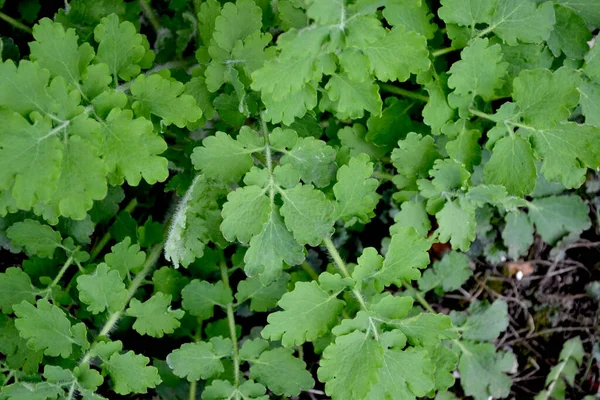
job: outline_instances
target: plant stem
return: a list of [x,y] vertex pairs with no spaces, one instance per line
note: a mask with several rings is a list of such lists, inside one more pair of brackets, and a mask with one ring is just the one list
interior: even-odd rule
[[265,150],[266,164],[269,175],[269,193],[270,203],[272,207],[274,203],[275,189],[275,183],[273,173],[272,155],[271,150],[269,138],[269,133],[267,125],[265,120],[261,116],[261,127],[264,139],[265,145]]
[[159,21],[154,11],[150,6],[145,0],[139,0],[139,4],[144,16],[148,19],[148,21],[152,26],[156,33],[157,32],[161,29],[161,26]]
[[402,96],[414,99],[420,101],[425,102],[429,102],[429,97],[424,95],[407,90],[391,84],[385,83],[379,83],[380,87],[382,91]]
[[75,251],[74,250],[61,268],[55,278],[45,290],[46,292],[46,297],[50,294],[53,287],[57,285],[64,275],[68,269],[73,263],[74,259],[74,254],[79,248],[78,246]]
[[197,382],[195,379],[194,381],[190,382],[189,396],[189,400],[196,400]]
[[[98,243],[94,246],[90,252],[90,261],[94,260],[109,242],[112,236],[108,230],[102,237]],[[138,204],[137,198],[133,198],[125,207],[125,208],[122,210],[131,214]]]
[[2,12],[0,12],[0,18],[14,27],[20,30],[30,34],[32,33],[32,29],[25,25],[19,21],[9,16]]
[[377,179],[384,180],[392,181],[395,175],[385,172],[378,171],[374,171],[372,175],[373,177]]
[[[351,278],[345,263],[342,259],[337,249],[331,239],[332,238],[325,238],[324,243],[330,255],[333,259],[337,267],[345,278]],[[352,291],[357,300],[364,311],[368,311],[368,308],[364,299],[362,295],[359,290],[353,288]]]
[[301,264],[301,268],[314,280],[318,280],[319,275],[317,273],[307,261],[305,261]]
[[126,300],[121,310],[112,313],[102,328],[88,351],[83,357],[79,364],[80,365],[87,363],[92,357],[93,350],[98,342],[98,338],[107,336],[117,323],[122,315],[125,309],[131,300],[149,272],[154,266],[161,254],[165,242],[161,242],[153,247],[144,264],[142,271],[136,275],[128,289]]
[[451,47],[449,47],[447,48],[439,49],[432,52],[431,53],[432,57],[436,58],[437,57],[453,52],[459,50],[459,49]]
[[407,282],[403,282],[403,286],[407,289],[411,289],[415,290],[415,297],[418,302],[428,311],[432,313],[435,313],[435,311],[422,295],[422,293],[415,289],[409,284]]
[[493,116],[493,115],[485,113],[475,109],[471,108],[469,108],[469,112],[475,116],[492,121],[496,122],[496,121]]
[[[240,373],[239,368],[240,364],[239,359],[239,353],[237,337],[235,323],[235,318],[232,303],[228,303],[226,309],[230,334],[233,346],[233,359],[234,369],[235,387],[238,387],[240,382]],[[226,262],[222,258],[220,266],[222,280],[225,286],[228,290],[230,287],[229,280]]]

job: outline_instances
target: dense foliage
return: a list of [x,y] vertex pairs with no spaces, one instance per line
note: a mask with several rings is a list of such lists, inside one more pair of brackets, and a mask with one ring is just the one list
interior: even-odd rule
[[[510,324],[506,300],[475,300],[451,310],[435,310],[427,300],[458,290],[472,277],[476,258],[495,264],[526,257],[536,237],[553,247],[575,242],[592,224],[588,202],[577,191],[600,164],[600,46],[592,44],[600,19],[600,4],[595,0],[302,0],[172,1],[72,0],[57,11],[32,0],[19,2],[20,21],[0,13],[13,26],[0,41],[0,243],[4,249],[0,279],[0,399],[202,398],[207,400],[289,398],[377,399],[455,398],[455,393],[479,400],[509,397],[517,361],[509,346],[497,348],[495,342]],[[580,338],[568,341],[537,398],[564,398],[587,355]]]

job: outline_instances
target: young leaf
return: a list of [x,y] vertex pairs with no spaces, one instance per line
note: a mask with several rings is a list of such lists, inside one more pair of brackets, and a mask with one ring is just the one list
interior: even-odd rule
[[131,300],[129,307],[126,311],[127,315],[137,318],[132,326],[136,331],[142,335],[146,334],[153,337],[160,338],[167,334],[173,333],[180,325],[179,319],[183,318],[184,310],[171,310],[171,296],[158,292],[144,302],[141,302],[135,298]]
[[212,343],[204,342],[199,342],[195,343],[187,343],[181,346],[179,349],[175,350],[168,355],[166,360],[175,375],[186,379],[191,382],[202,379],[204,380],[218,376],[224,371],[224,367],[221,358],[227,354],[217,354]]
[[293,349],[278,348],[277,349],[269,350],[262,352],[256,360],[247,360],[251,363],[250,372],[250,377],[258,382],[263,384],[269,388],[272,392],[278,395],[283,395],[287,397],[296,396],[302,391],[310,389],[314,386],[314,381],[310,373],[306,370],[306,366],[305,362],[293,356]]
[[453,251],[444,255],[442,259],[434,263],[433,268],[427,269],[419,280],[419,288],[423,293],[435,288],[441,288],[445,292],[456,290],[462,286],[466,280],[470,278],[473,274],[469,266],[469,258],[464,254]]
[[131,351],[123,354],[115,353],[101,365],[106,370],[112,381],[113,390],[118,394],[125,395],[132,393],[147,393],[148,388],[154,388],[162,382],[157,370],[155,367],[146,365],[151,361],[146,356],[138,355]]
[[284,274],[279,279],[264,287],[259,277],[251,277],[239,282],[235,296],[238,302],[240,303],[250,299],[250,310],[258,312],[264,312],[275,307],[278,301],[287,290],[287,283],[290,278],[288,274]]
[[213,315],[215,305],[224,307],[228,304],[233,302],[232,294],[230,289],[225,287],[222,281],[218,281],[214,285],[208,282],[195,279],[190,282],[182,291],[182,307],[193,315],[198,317],[203,320],[210,319]]
[[496,353],[494,346],[489,343],[460,342],[463,349],[460,359],[458,368],[461,375],[461,384],[466,394],[477,400],[487,400],[490,396],[496,398],[503,398],[508,396],[510,392],[511,380],[504,372],[512,370],[515,360],[514,354],[507,352],[500,352]]
[[281,340],[283,346],[288,347],[301,344],[307,341],[313,341],[327,332],[336,322],[344,303],[342,300],[337,299],[338,293],[329,293],[322,289],[316,281],[310,282],[297,282],[294,290],[283,295],[277,305],[284,310],[272,313],[267,317],[268,324],[261,333],[264,338],[272,340]]
[[127,297],[127,290],[123,282],[118,270],[109,270],[108,264],[102,263],[96,267],[93,275],[80,275],[77,279],[77,286],[79,293],[79,297],[82,302],[88,305],[87,310],[94,314],[97,314],[106,310],[112,313],[120,311],[124,308]]
[[565,195],[561,196],[554,196],[533,200],[529,210],[529,218],[535,225],[538,232],[544,241],[551,244],[555,243],[562,237],[567,234],[574,233],[580,233],[589,228],[591,224],[588,214],[589,210],[588,206],[576,195]]

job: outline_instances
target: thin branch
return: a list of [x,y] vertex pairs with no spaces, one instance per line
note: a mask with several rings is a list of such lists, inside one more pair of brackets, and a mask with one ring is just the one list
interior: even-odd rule
[[1,19],[8,23],[17,29],[18,29],[27,33],[32,34],[32,29],[25,25],[19,21],[9,16],[2,12],[0,12],[0,19]]
[[379,86],[382,91],[414,99],[423,102],[429,102],[429,97],[425,95],[407,90],[391,84],[385,83],[380,83]]

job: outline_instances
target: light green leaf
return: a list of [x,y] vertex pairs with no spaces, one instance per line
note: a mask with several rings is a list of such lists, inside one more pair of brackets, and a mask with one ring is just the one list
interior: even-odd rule
[[123,241],[111,247],[111,252],[105,256],[105,262],[110,268],[118,271],[122,279],[124,279],[131,273],[138,273],[143,267],[144,262],[146,258],[146,254],[142,251],[140,251],[140,246],[137,244],[131,244],[131,239],[127,236]]
[[592,33],[587,27],[586,20],[569,8],[558,5],[554,5],[556,23],[548,41],[548,45],[555,57],[559,57],[563,52],[569,59],[583,59],[589,50],[588,41],[592,40]]
[[462,286],[473,274],[469,266],[469,258],[464,254],[453,251],[445,254],[441,260],[434,263],[432,268],[426,270],[418,281],[420,290],[426,292],[435,288],[440,288],[446,293],[456,290]]
[[283,346],[288,347],[301,344],[307,341],[313,341],[326,333],[337,321],[344,302],[336,298],[338,293],[328,293],[321,288],[316,281],[310,282],[297,282],[293,291],[284,294],[278,304],[283,310],[269,314],[267,319],[268,323],[261,333],[264,338],[272,340],[281,340]]
[[269,219],[271,211],[271,207],[269,199],[266,195],[266,189],[254,185],[239,188],[228,195],[222,210],[223,221],[220,227],[224,237],[230,241],[238,240],[243,243],[248,243],[255,236],[259,234]]
[[515,260],[522,256],[526,255],[528,250],[533,243],[534,239],[534,231],[533,224],[524,212],[517,210],[506,215],[506,224],[502,232],[502,236],[504,243],[507,247],[509,256]]
[[204,380],[216,377],[224,372],[224,367],[221,361],[222,355],[217,355],[212,343],[204,342],[198,342],[196,343],[187,343],[172,352],[167,356],[166,360],[174,374],[191,382],[202,379]]
[[306,370],[306,366],[305,362],[293,356],[293,349],[278,348],[277,349],[269,350],[262,352],[257,360],[249,360],[251,364],[250,371],[250,377],[268,387],[274,394],[289,397],[299,395],[301,391],[305,391],[314,387],[314,381],[310,373]]
[[301,244],[307,244],[311,246],[318,246],[324,238],[330,236],[333,230],[334,219],[332,215],[334,211],[334,203],[328,200],[322,192],[314,189],[312,185],[298,185],[293,188],[281,192],[283,199],[283,205],[281,208],[281,214],[284,218],[286,226],[293,234],[297,242]]
[[162,382],[157,369],[152,366],[148,366],[150,359],[144,356],[135,354],[132,350],[123,354],[115,353],[107,360],[102,365],[110,377],[113,389],[117,394],[124,395],[132,393],[147,393],[147,388],[154,388]]
[[374,115],[381,115],[382,103],[379,93],[379,89],[377,85],[371,81],[356,82],[344,75],[334,74],[325,86],[328,98],[332,103],[332,108],[336,115],[340,119],[346,119],[350,118],[354,119],[363,117],[365,110]]
[[458,368],[461,376],[461,385],[468,396],[472,396],[476,400],[486,400],[490,397],[497,398],[503,398],[508,396],[510,392],[511,382],[511,378],[504,373],[512,370],[515,360],[514,355],[509,352],[500,352],[496,353],[494,346],[488,343],[483,343],[461,342],[461,349],[463,349],[460,359]]
[[185,87],[181,82],[167,79],[158,74],[154,74],[147,77],[144,75],[139,75],[131,85],[130,88],[134,101],[132,107],[137,115],[150,119],[150,113],[162,118],[162,123],[167,126],[173,124],[180,128],[184,128],[188,122],[193,122],[199,119],[202,115],[202,110],[197,107],[195,98],[187,94],[183,94]]
[[203,140],[203,146],[196,147],[191,157],[193,163],[196,169],[200,170],[205,174],[207,178],[217,179],[226,183],[237,183],[242,177],[254,164],[251,154],[254,152],[261,151],[263,147],[247,147],[238,140],[236,140],[224,132],[217,132],[214,136],[210,136]]
[[504,186],[509,194],[520,196],[529,194],[534,190],[537,174],[533,152],[529,142],[516,135],[511,135],[501,139],[495,143],[493,150],[492,156],[488,162],[484,165],[484,178],[486,183],[500,185]]
[[518,41],[526,43],[538,43],[548,40],[553,29],[555,21],[554,11],[552,2],[548,1],[538,5],[532,0],[498,0],[490,24],[490,29],[509,45],[517,45]]
[[96,268],[92,275],[80,275],[77,279],[77,285],[80,301],[88,305],[87,310],[93,314],[97,314],[106,310],[112,313],[120,311],[124,308],[127,297],[127,290],[118,270],[110,270],[107,264],[101,262]]
[[244,270],[248,276],[254,276],[258,274],[263,285],[267,285],[278,279],[281,275],[284,262],[291,266],[301,264],[305,258],[305,248],[297,242],[292,234],[286,227],[275,205],[272,210],[268,215],[268,218],[262,227],[262,230],[250,240],[250,246],[244,257],[245,265]]
[[336,168],[336,151],[322,141],[311,137],[297,139],[291,150],[285,152],[280,161],[282,165],[290,165],[297,170],[302,180],[306,183],[312,183],[318,187],[324,187],[328,185],[335,176]]
[[28,219],[12,224],[6,231],[7,237],[12,241],[14,245],[25,248],[26,252],[30,255],[36,255],[43,258],[52,258],[56,249],[61,246],[62,237],[59,232],[55,231],[52,227],[40,223],[34,220]]
[[562,196],[553,196],[532,200],[529,210],[529,218],[535,224],[537,231],[544,241],[552,245],[565,235],[575,233],[580,233],[589,228],[591,224],[589,217],[589,208],[578,195],[564,195]]
[[36,296],[40,291],[35,288],[32,284],[29,275],[21,269],[17,267],[10,267],[0,274],[0,309],[5,314],[11,314],[13,311],[13,305],[16,305],[24,301],[30,303],[34,303]]
[[240,303],[250,299],[250,310],[258,312],[264,312],[275,307],[278,301],[287,290],[287,283],[290,278],[288,274],[283,274],[279,279],[264,287],[259,277],[251,277],[241,281],[238,284],[237,291],[235,296],[237,301]]
[[475,234],[476,222],[474,209],[470,206],[452,200],[447,202],[442,209],[436,215],[439,226],[438,231],[437,229],[439,242],[450,242],[453,248],[468,252],[471,242],[475,240]]
[[366,223],[375,216],[374,210],[380,198],[377,193],[378,181],[371,177],[373,173],[373,165],[366,154],[361,154],[360,156],[352,158],[347,165],[342,166],[337,173],[337,182],[333,188],[336,199],[336,204],[335,219],[341,219],[349,226],[357,222]]
[[492,341],[498,338],[507,328],[509,323],[508,306],[506,302],[502,300],[496,300],[490,305],[485,302],[472,302],[467,311],[469,315],[465,324],[461,326],[462,338],[464,339],[478,341]]
[[334,399],[361,399],[366,397],[370,390],[377,382],[379,378],[378,370],[384,365],[383,349],[380,342],[373,340],[370,335],[366,335],[358,330],[346,335],[337,337],[335,343],[326,348],[321,359],[318,375],[319,380],[325,383],[325,392]]
[[36,351],[44,351],[45,355],[55,357],[59,356],[66,358],[72,354],[73,348],[73,344],[78,345],[77,335],[81,329],[85,332],[85,325],[79,324],[72,327],[64,312],[56,306],[51,304],[45,299],[40,299],[35,306],[25,301],[12,306],[16,316],[15,325],[19,331],[20,336],[27,340],[28,347]]
[[136,64],[141,61],[145,54],[146,50],[143,45],[143,39],[142,35],[138,34],[134,25],[130,21],[119,22],[118,15],[112,14],[101,20],[101,24],[97,25],[94,31],[94,39],[99,44],[96,56],[96,60],[109,66],[110,74],[114,76],[115,82],[117,74],[122,80],[129,80],[140,73],[140,66]]
[[393,26],[404,26],[408,32],[415,32],[423,36],[429,40],[433,39],[435,33],[437,28],[435,24],[430,22],[432,16],[426,2],[412,1],[403,1],[399,2],[393,2],[387,5],[383,11],[383,15],[389,24]]
[[222,281],[218,281],[214,285],[208,282],[194,279],[182,290],[182,307],[193,315],[198,317],[204,321],[212,317],[214,312],[214,306],[226,307],[226,305],[233,302],[231,289],[225,287]]
[[152,337],[160,338],[167,334],[173,333],[175,329],[181,325],[179,321],[184,315],[184,310],[171,310],[171,296],[160,292],[154,295],[144,302],[141,302],[135,298],[131,300],[129,307],[126,311],[126,315],[136,318],[133,327],[136,331],[142,335],[146,334]]

